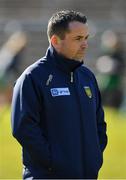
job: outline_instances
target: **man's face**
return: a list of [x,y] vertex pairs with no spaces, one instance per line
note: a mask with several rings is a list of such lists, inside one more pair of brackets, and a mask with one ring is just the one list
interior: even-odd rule
[[80,61],[82,61],[85,55],[85,52],[88,46],[87,40],[89,35],[89,31],[88,26],[89,25],[76,21],[69,23],[69,32],[65,34],[65,36],[63,40],[60,40],[59,47],[58,49],[59,53],[66,57],[66,58],[73,59]]

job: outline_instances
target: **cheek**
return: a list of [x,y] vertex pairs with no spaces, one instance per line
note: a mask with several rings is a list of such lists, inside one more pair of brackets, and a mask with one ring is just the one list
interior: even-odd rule
[[64,54],[75,55],[79,49],[79,45],[78,44],[73,42],[67,41],[68,42],[63,42],[62,45],[62,52],[66,53]]
[[65,48],[68,54],[72,54],[71,55],[76,53],[77,50],[75,46],[73,45],[68,45],[67,43],[67,46]]
[[76,54],[80,47],[78,44],[76,44],[72,43],[74,44],[70,45],[71,53],[72,51],[75,55]]
[[73,47],[74,47],[71,43],[67,42],[66,44],[66,42],[62,44],[62,48],[64,52],[69,53],[75,50],[74,49]]

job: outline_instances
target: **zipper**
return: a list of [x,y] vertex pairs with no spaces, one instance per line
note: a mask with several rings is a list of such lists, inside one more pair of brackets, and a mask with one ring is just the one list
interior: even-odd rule
[[[80,131],[81,145],[81,149],[82,163],[82,169],[84,169],[84,161],[85,163],[83,152],[84,154],[84,146],[83,141],[84,137],[83,132],[83,122],[82,111],[80,99],[80,96],[77,89],[76,84],[75,82],[73,88],[74,86],[74,88],[77,100],[77,103],[79,107],[80,111]],[[71,78],[70,82],[73,83],[74,81],[74,76],[72,75],[74,75],[72,71],[71,74]],[[85,172],[82,172],[83,176],[85,176]]]
[[71,72],[70,75],[70,81],[72,84],[74,79],[73,78],[73,72]]

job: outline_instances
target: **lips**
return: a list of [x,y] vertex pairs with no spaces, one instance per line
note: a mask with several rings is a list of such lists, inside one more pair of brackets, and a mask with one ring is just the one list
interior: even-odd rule
[[86,49],[87,48],[84,48],[79,51],[77,52],[81,53],[84,53]]
[[78,54],[84,54],[85,52],[85,50],[81,51],[79,51]]

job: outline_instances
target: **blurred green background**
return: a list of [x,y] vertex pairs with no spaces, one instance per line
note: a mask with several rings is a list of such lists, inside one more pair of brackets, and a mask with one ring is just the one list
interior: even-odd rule
[[[123,114],[111,108],[105,108],[105,114],[107,122],[107,123],[108,145],[104,153],[104,163],[100,171],[99,175],[99,179],[126,179],[126,138],[125,140],[126,134],[126,114]],[[11,134],[10,115],[10,106],[6,106],[0,109],[0,116],[3,118],[0,118],[0,179],[16,179],[21,178],[22,174],[21,152],[21,148],[20,146],[12,136]]]

